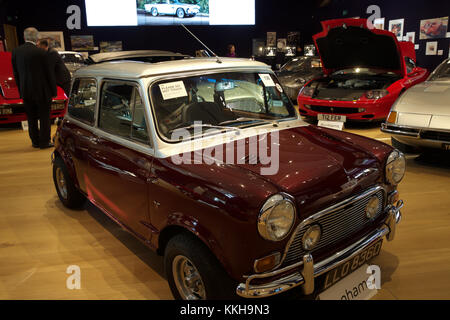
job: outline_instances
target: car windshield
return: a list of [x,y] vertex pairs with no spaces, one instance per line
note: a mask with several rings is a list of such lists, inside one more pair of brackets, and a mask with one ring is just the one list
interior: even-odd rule
[[429,79],[430,81],[439,80],[449,80],[450,78],[450,59],[447,59],[446,61],[439,66],[438,67],[432,74]]
[[316,58],[308,57],[296,57],[298,58],[294,58],[283,66],[280,70],[280,71],[295,72],[308,71],[311,69],[321,69],[321,63],[320,59]]
[[166,80],[154,84],[150,89],[151,99],[158,130],[164,140],[177,141],[172,135],[179,129],[189,131],[192,137],[203,136],[204,131],[215,129],[217,133],[229,131],[238,131],[245,128],[258,126],[296,117],[296,113],[289,99],[285,94],[277,79],[268,73],[237,72],[239,73],[220,73]]
[[84,59],[82,55],[80,54],[72,54],[64,53],[60,55],[62,56],[61,57],[65,64],[66,63],[75,63],[84,64]]

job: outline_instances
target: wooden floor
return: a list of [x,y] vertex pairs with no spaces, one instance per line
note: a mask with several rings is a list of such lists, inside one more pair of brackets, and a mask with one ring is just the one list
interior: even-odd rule
[[[37,150],[32,148],[27,133],[18,128],[1,127],[0,133],[0,299],[173,299],[163,274],[163,260],[117,226],[91,205],[82,211],[72,211],[63,207],[57,198],[52,179],[50,157],[52,150]],[[441,155],[409,156],[407,174],[399,189],[406,205],[403,211],[403,220],[398,229],[396,241],[390,243],[385,242],[382,252],[372,263],[381,266],[382,278],[382,288],[374,299],[450,299],[450,157]],[[81,267],[81,290],[70,290],[66,288],[67,268],[72,265]],[[380,132],[377,126],[360,125],[348,130],[389,143],[389,137]]]

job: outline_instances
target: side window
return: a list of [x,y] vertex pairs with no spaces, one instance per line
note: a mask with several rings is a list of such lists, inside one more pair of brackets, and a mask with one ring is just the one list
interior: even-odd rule
[[411,58],[407,57],[405,57],[405,61],[407,70],[407,74],[411,73],[416,66],[414,62]]
[[78,79],[74,81],[69,102],[68,109],[68,113],[73,117],[77,119],[90,124],[94,124],[94,119],[95,111],[97,100],[97,85],[95,80],[87,79]]
[[145,143],[149,143],[149,138],[147,128],[147,124],[145,116],[145,106],[143,102],[138,89],[134,87],[134,112],[133,117],[132,134],[132,138],[141,141]]
[[132,99],[133,86],[125,84],[111,83],[106,82],[103,86],[101,94],[101,101],[99,115],[99,122],[98,127],[112,134],[129,139],[131,133],[132,113],[131,105]]
[[103,86],[102,91],[99,118],[99,127],[105,131],[120,137],[130,139],[136,140],[141,142],[148,143],[149,139],[145,114],[145,105],[136,86],[130,84],[107,82]]

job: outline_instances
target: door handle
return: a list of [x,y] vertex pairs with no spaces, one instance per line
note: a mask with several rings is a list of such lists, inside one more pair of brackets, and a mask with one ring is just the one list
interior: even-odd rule
[[94,144],[98,144],[99,143],[99,139],[95,137],[91,137],[90,136],[89,141]]

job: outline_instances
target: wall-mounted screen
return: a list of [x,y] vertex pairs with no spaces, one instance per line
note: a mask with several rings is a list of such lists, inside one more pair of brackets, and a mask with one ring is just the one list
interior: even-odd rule
[[98,26],[131,26],[178,25],[182,24],[189,25],[255,25],[255,0],[85,0],[86,7],[87,23],[89,27]]

